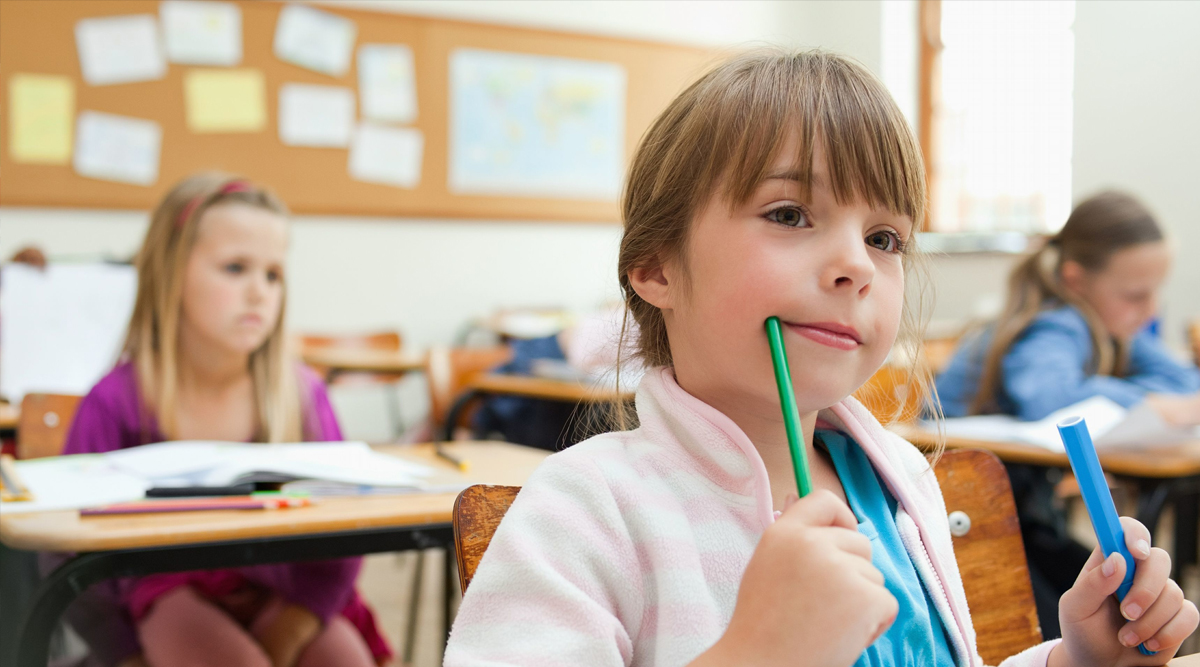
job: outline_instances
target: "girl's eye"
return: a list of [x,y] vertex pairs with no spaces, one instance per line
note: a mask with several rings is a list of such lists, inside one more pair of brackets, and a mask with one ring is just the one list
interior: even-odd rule
[[268,282],[273,283],[280,281],[281,275],[279,271],[269,270],[267,273],[267,278]]
[[795,206],[782,206],[766,213],[765,217],[769,220],[778,224],[790,227],[801,227],[808,226],[808,216],[803,208]]
[[245,271],[245,267],[243,263],[237,262],[232,262],[225,265],[224,270],[229,273],[234,274],[240,274]]
[[867,244],[871,246],[887,252],[901,252],[903,249],[903,243],[898,234],[892,231],[878,231],[872,233],[866,237]]

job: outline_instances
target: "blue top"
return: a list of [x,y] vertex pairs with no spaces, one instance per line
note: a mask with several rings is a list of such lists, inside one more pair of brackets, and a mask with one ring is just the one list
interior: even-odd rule
[[872,563],[883,574],[887,588],[900,603],[896,620],[884,634],[865,650],[855,663],[854,667],[952,667],[956,664],[943,623],[902,542],[895,523],[897,503],[880,479],[866,455],[854,440],[839,432],[821,429],[816,435],[828,450],[850,506],[859,522],[857,531],[871,539]]
[[[1014,342],[1002,363],[1002,386],[997,398],[999,412],[1027,420],[1039,420],[1057,410],[1095,396],[1105,396],[1127,408],[1139,403],[1147,393],[1191,393],[1200,391],[1200,369],[1175,360],[1149,328],[1136,335],[1131,345],[1127,376],[1122,378],[1091,374],[1092,348],[1090,331],[1084,316],[1071,305],[1043,311]],[[937,389],[946,417],[968,416],[977,391],[992,333],[991,327],[963,343],[948,366],[937,379]]]

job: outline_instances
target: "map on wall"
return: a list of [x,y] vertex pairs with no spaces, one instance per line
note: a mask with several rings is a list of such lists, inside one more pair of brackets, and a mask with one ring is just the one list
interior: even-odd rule
[[586,199],[615,200],[620,192],[624,159],[626,73],[621,66],[610,63],[459,48],[450,54],[450,126],[449,189],[455,193]]

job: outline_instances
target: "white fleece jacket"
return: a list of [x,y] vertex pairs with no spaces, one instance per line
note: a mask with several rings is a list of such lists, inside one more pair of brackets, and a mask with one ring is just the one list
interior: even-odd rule
[[[720,639],[732,615],[742,575],[763,532],[775,519],[766,469],[754,445],[729,418],[681,389],[668,368],[648,371],[635,396],[640,428],[597,436],[551,456],[535,471],[500,525],[463,600],[445,653],[445,667],[520,666],[683,666]],[[895,519],[900,536],[945,625],[958,667],[980,667],[975,635],[952,545],[945,507],[938,483],[924,456],[908,442],[886,430],[852,397],[818,415],[829,426],[847,433],[859,443],[898,502]],[[1005,661],[1001,667],[1044,667],[1053,642],[1043,643]]]

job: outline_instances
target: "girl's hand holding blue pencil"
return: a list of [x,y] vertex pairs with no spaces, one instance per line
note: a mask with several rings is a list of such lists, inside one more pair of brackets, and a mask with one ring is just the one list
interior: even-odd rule
[[[1169,576],[1171,565],[1169,555],[1160,548],[1150,548],[1150,535],[1145,526],[1130,517],[1121,517],[1120,522],[1136,568],[1132,586],[1120,605],[1114,596],[1122,584],[1128,564],[1118,552],[1105,558],[1100,548],[1095,550],[1072,588],[1060,599],[1059,616],[1064,638],[1063,643],[1051,654],[1048,667],[1063,665],[1092,666],[1164,665],[1173,657],[1181,644],[1197,627],[1198,614],[1195,605],[1185,599],[1179,586]],[[1156,655],[1146,657],[1137,648],[1141,643]]]
[[690,665],[739,665],[805,667],[848,667],[895,621],[899,602],[885,587],[882,573],[872,565],[870,539],[857,532],[857,520],[847,505],[827,490],[818,490],[799,500],[793,500],[777,521],[765,531],[743,575],[732,619],[720,641]]
[[1164,550],[1150,547],[1151,535],[1144,525],[1128,517],[1118,518],[1099,460],[1084,421],[1076,416],[1061,423],[1058,428],[1099,542],[1072,588],[1063,595],[1059,604],[1059,618],[1064,640],[1050,655],[1048,667],[1071,665],[1162,665],[1172,658],[1181,644],[1196,628],[1200,617],[1194,604],[1184,599],[1181,587],[1169,578],[1172,560]]

